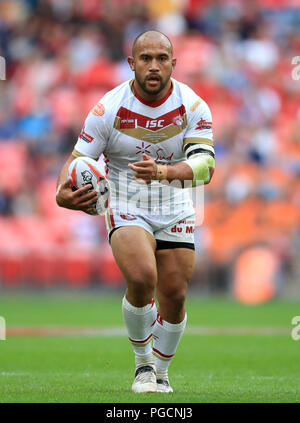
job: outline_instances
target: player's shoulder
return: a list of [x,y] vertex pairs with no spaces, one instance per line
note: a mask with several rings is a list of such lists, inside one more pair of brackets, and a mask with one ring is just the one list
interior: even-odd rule
[[108,105],[115,105],[121,103],[128,97],[129,97],[133,95],[131,88],[131,84],[132,80],[127,80],[106,93],[102,98],[100,101]]
[[[89,113],[87,119],[91,124],[98,124],[102,121],[108,121],[115,116],[116,112],[122,103],[123,104],[126,100],[126,99],[132,95],[132,92],[130,86],[130,80],[122,83],[106,93],[104,95],[92,108]],[[99,119],[100,116],[103,119]]]
[[205,100],[198,95],[193,89],[186,84],[182,82],[180,82],[172,78],[172,81],[174,85],[174,90],[176,95],[182,99],[182,102],[186,109],[187,113],[193,113],[197,111],[202,111],[206,109],[209,109],[209,107]]

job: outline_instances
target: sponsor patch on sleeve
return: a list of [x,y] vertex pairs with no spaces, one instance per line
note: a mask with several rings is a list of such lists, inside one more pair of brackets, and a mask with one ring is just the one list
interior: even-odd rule
[[98,116],[102,116],[105,112],[105,108],[103,104],[101,103],[97,103],[93,108],[91,111],[93,115]]
[[207,122],[206,120],[202,119],[197,123],[197,125],[196,130],[209,129],[212,127],[212,122]]
[[88,143],[91,143],[94,139],[94,138],[85,132],[84,128],[83,128],[79,136],[79,138]]

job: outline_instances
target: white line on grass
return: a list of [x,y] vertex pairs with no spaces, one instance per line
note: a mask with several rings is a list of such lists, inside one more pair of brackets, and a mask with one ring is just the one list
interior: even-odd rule
[[[128,336],[125,327],[74,327],[44,326],[42,327],[11,327],[7,328],[7,338],[12,337],[21,337],[40,336],[44,337],[51,336],[113,336]],[[186,328],[185,335],[202,336],[208,335],[217,336],[239,336],[243,335],[262,336],[277,336],[279,335],[290,336],[290,328],[282,326],[201,326],[190,326]]]

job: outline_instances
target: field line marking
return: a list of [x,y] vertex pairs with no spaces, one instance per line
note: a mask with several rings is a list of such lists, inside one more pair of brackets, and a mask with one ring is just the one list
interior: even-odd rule
[[[7,328],[6,333],[7,337],[36,337],[59,336],[127,336],[126,328],[122,326],[92,327],[70,326],[72,327],[49,326],[31,327],[27,326],[21,327],[14,327],[12,326]],[[233,336],[249,335],[256,336],[263,336],[290,335],[290,328],[283,326],[188,326],[185,331],[185,335],[201,336],[208,335],[220,336],[224,335]]]

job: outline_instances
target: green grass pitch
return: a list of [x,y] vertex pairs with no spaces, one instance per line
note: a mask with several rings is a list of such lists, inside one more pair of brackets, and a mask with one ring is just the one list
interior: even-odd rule
[[[134,366],[132,349],[124,332],[121,310],[121,295],[107,297],[100,293],[92,294],[79,293],[75,294],[15,295],[2,295],[0,301],[0,316],[5,317],[8,332],[6,341],[0,341],[0,402],[60,402],[130,403],[141,402],[162,403],[269,402],[300,402],[299,354],[300,350],[300,341],[294,341],[291,336],[292,318],[300,314],[300,303],[276,300],[264,305],[244,306],[227,299],[201,299],[193,296],[187,300],[188,324],[168,374],[175,394],[131,394]],[[103,328],[107,331],[102,334],[63,334],[59,336],[35,336],[28,334],[14,336],[9,332],[17,327],[39,328]]]

